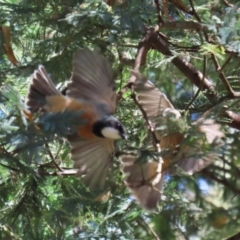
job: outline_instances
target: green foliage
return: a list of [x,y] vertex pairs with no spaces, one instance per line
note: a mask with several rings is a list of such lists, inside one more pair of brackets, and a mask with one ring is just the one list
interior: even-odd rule
[[[0,198],[0,239],[34,239],[38,240],[61,239],[159,239],[173,240],[178,239],[222,239],[227,238],[239,231],[240,212],[239,199],[240,172],[239,135],[238,131],[224,124],[232,121],[223,114],[224,106],[239,113],[240,101],[230,96],[222,79],[224,77],[235,91],[239,91],[239,74],[240,34],[239,5],[238,1],[231,1],[232,7],[224,5],[223,1],[194,1],[194,7],[201,21],[197,21],[196,15],[180,11],[176,6],[174,1],[166,1],[173,24],[165,24],[159,31],[165,34],[170,52],[167,56],[158,52],[153,45],[148,53],[145,65],[141,66],[140,71],[151,80],[190,121],[195,120],[201,113],[213,107],[214,118],[221,123],[225,131],[222,149],[213,149],[220,154],[219,159],[206,170],[195,175],[166,176],[163,199],[158,210],[150,213],[143,210],[135,203],[124,185],[119,162],[115,157],[112,174],[104,193],[92,193],[81,183],[80,179],[70,175],[60,175],[56,164],[65,170],[72,170],[72,164],[69,147],[63,136],[74,130],[77,124],[86,124],[78,120],[82,113],[63,112],[57,114],[37,115],[38,121],[28,121],[23,112],[29,77],[39,64],[43,64],[56,84],[63,84],[70,79],[72,55],[78,48],[86,47],[99,49],[112,63],[116,79],[117,89],[121,90],[130,77],[130,68],[119,60],[119,53],[124,52],[131,60],[136,56],[138,45],[146,31],[146,27],[155,26],[158,22],[158,13],[154,1],[142,0],[115,1],[114,7],[107,5],[105,1],[75,0],[66,1],[62,0],[0,0],[0,23],[10,27],[12,49],[19,62],[18,66],[13,65],[3,50],[6,39],[1,30],[0,35],[1,46],[0,51]],[[127,91],[118,104],[117,116],[123,121],[129,135],[129,142],[118,141],[117,152],[137,150],[140,155],[139,161],[146,161],[157,154],[148,148],[152,142],[140,111]],[[189,69],[181,72],[174,61],[177,57],[189,62],[207,78],[215,86],[216,95],[211,100],[205,89],[196,96],[198,88],[189,79]],[[174,121],[165,123],[164,129],[185,129],[186,122],[177,127]],[[163,1],[159,1],[161,6],[161,15],[165,23],[170,23],[163,10]],[[222,68],[224,76],[220,75],[219,69],[212,59],[213,54]],[[197,29],[190,27],[193,21],[202,27]],[[174,22],[184,22],[183,27],[178,27]],[[190,145],[193,137],[190,131],[188,140]],[[188,0],[182,2],[190,8]]]

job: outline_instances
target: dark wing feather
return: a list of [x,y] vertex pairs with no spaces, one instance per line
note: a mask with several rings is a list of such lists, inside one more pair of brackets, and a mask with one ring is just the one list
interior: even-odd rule
[[99,190],[103,189],[106,181],[108,170],[112,163],[113,154],[114,150],[114,140],[109,139],[97,138],[93,140],[84,140],[77,136],[75,137],[70,137],[68,138],[71,149],[72,159],[74,162],[74,168],[78,169],[77,175],[81,176],[83,183],[92,190],[96,189]]
[[84,49],[77,51],[73,58],[73,65],[72,82],[68,85],[67,96],[78,99],[83,99],[88,101],[92,101],[96,106],[101,108],[101,111],[105,111],[101,114],[107,114],[115,112],[116,106],[116,94],[114,90],[114,81],[113,72],[111,67],[108,61],[102,57],[98,51],[91,51],[88,49]]

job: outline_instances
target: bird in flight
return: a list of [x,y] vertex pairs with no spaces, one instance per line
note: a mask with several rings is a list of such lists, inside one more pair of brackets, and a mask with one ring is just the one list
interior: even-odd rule
[[[206,145],[214,147],[219,144],[219,141],[224,135],[220,129],[220,125],[216,123],[213,119],[207,119],[209,113],[207,112],[189,126],[178,110],[174,108],[172,104],[164,94],[156,88],[153,83],[145,79],[138,73],[134,73],[137,78],[134,84],[134,90],[137,95],[137,99],[147,117],[148,122],[154,129],[155,138],[159,143],[160,153],[154,160],[154,156],[148,161],[143,162],[139,161],[140,158],[134,154],[125,154],[121,156],[122,170],[125,176],[124,180],[126,185],[137,201],[143,208],[150,210],[155,209],[160,201],[163,192],[164,176],[167,174],[176,174],[180,170],[190,175],[201,170],[209,165],[218,158],[217,153],[212,151],[204,152],[203,150]],[[189,142],[190,133],[194,135],[195,141]]]
[[113,115],[116,110],[116,93],[114,89],[114,80],[112,68],[107,60],[97,51],[91,51],[86,48],[76,52],[73,57],[73,65],[71,81],[65,96],[60,93],[56,88],[45,70],[44,66],[40,65],[35,71],[32,76],[25,103],[27,108],[32,114],[40,111],[44,113],[56,113],[67,111],[82,111],[79,122],[85,121],[85,124],[79,124],[77,131],[70,136],[66,136],[70,144],[72,159],[74,162],[74,168],[78,169],[77,175],[81,176],[83,183],[91,189],[103,189],[109,168],[111,164],[114,152],[115,141],[121,138],[126,139],[127,135],[123,124]]

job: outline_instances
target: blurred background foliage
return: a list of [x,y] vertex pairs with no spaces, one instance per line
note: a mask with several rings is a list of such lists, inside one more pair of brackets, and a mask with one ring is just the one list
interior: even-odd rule
[[[238,113],[240,104],[237,97],[229,97],[227,89],[220,75],[223,74],[235,92],[240,90],[239,68],[240,42],[240,8],[238,1],[198,0],[200,1],[176,0],[154,1],[148,0],[22,0],[0,0],[1,43],[0,54],[0,140],[0,239],[57,239],[154,239],[175,240],[188,239],[192,240],[205,239],[240,239],[231,237],[239,232],[240,218],[240,200],[239,196],[240,176],[239,131],[224,124],[231,121],[222,113],[225,107]],[[71,162],[68,145],[64,140],[53,134],[61,126],[66,116],[58,116],[59,126],[46,128],[44,133],[40,132],[33,122],[28,123],[22,112],[30,76],[39,64],[43,64],[60,90],[64,91],[67,82],[71,75],[72,54],[79,48],[86,47],[98,49],[112,62],[116,78],[117,89],[121,90],[128,80],[138,48],[138,44],[145,34],[147,28],[157,26],[163,19],[159,32],[165,35],[171,55],[165,56],[153,48],[148,52],[146,63],[140,68],[141,72],[158,86],[167,96],[176,108],[183,110],[189,108],[188,114],[190,120],[211,107],[215,107],[215,118],[221,123],[225,132],[224,145],[219,151],[219,159],[206,170],[193,176],[183,176],[167,177],[165,186],[164,199],[157,211],[150,213],[143,210],[135,203],[124,186],[117,157],[112,176],[104,193],[95,196],[83,186],[80,180],[71,175]],[[147,131],[138,109],[127,91],[119,103],[117,114],[125,125],[130,137],[128,143],[118,142],[118,151],[123,151],[133,148],[141,149],[152,141],[147,136]],[[213,101],[208,98],[206,92],[201,91],[189,106],[198,89],[171,61],[177,56],[188,61],[208,78],[215,88],[216,94]],[[58,175],[59,166],[70,172],[65,175]],[[45,118],[41,120],[49,125],[54,119]],[[190,24],[198,22],[198,27]],[[127,63],[120,57],[124,55]]]

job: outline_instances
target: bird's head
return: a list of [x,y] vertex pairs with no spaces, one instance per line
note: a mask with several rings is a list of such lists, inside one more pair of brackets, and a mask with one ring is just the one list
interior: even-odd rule
[[127,139],[127,135],[125,127],[122,124],[118,119],[113,116],[107,116],[102,119],[97,121],[93,124],[93,132],[96,136],[111,139],[118,139],[120,138]]

